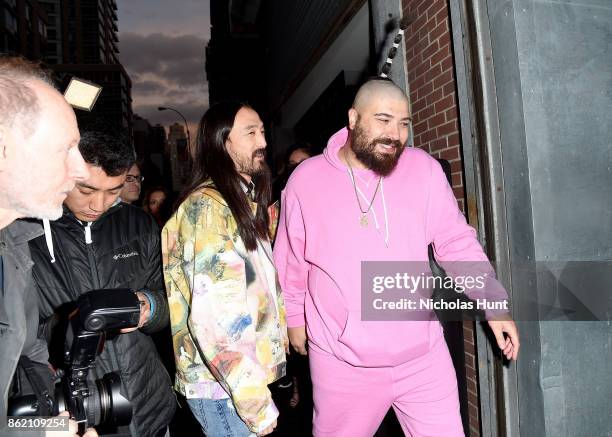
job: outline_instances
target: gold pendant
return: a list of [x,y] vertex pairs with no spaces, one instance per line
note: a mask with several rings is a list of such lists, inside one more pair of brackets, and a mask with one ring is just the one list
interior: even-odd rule
[[366,227],[368,226],[368,219],[366,214],[362,214],[361,218],[360,219],[360,225],[365,228]]

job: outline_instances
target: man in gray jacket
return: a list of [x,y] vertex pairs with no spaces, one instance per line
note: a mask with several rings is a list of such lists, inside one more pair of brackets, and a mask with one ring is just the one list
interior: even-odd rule
[[[88,178],[88,171],[78,149],[79,133],[73,110],[42,72],[30,63],[14,58],[0,58],[0,352],[0,436],[9,430],[11,436],[21,435],[17,430],[5,428],[8,392],[20,355],[26,355],[34,362],[47,363],[46,345],[37,340],[38,318],[38,305],[31,274],[32,263],[27,242],[43,233],[41,223],[16,220],[25,217],[44,219],[56,219],[62,215],[62,203],[76,182]],[[71,421],[70,432],[52,434],[62,436],[76,436],[76,424]],[[92,429],[86,436],[97,436]],[[25,435],[38,435],[30,432]]]

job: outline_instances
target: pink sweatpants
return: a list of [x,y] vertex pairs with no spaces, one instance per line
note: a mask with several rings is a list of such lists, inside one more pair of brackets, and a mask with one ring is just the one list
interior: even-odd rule
[[455,371],[445,341],[441,337],[426,355],[395,367],[369,368],[353,366],[319,350],[311,347],[309,352],[314,402],[314,416],[313,431],[315,436],[354,437],[372,437],[389,409],[393,407],[405,434],[412,437],[453,437],[464,436],[460,415]]

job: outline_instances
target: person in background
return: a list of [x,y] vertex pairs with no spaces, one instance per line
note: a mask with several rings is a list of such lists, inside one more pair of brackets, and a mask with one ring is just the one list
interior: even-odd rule
[[257,112],[247,105],[236,102],[225,102],[211,106],[200,122],[198,143],[195,152],[192,180],[179,206],[162,231],[162,252],[170,312],[177,372],[176,389],[184,395],[207,436],[249,436],[253,433],[262,436],[271,433],[277,425],[278,411],[268,386],[285,374],[287,342],[283,301],[273,262],[270,242],[274,230],[270,226],[270,173],[265,161],[266,142],[262,122]]
[[297,143],[288,147],[285,153],[281,172],[275,180],[273,186],[273,200],[279,200],[282,192],[291,174],[301,162],[315,155],[312,146],[307,143]]
[[153,216],[161,229],[170,215],[170,204],[168,192],[164,187],[157,186],[147,190],[143,202],[143,210]]
[[[19,58],[0,57],[0,352],[0,434],[14,436],[34,436],[53,435],[59,437],[77,437],[76,423],[71,421],[67,432],[22,431],[7,428],[7,407],[9,390],[21,356],[26,357],[36,367],[49,372],[47,380],[52,378],[47,364],[48,354],[45,342],[37,338],[39,323],[38,300],[31,273],[32,263],[28,242],[44,233],[40,223],[17,219],[27,217],[49,220],[57,219],[62,213],[62,203],[77,182],[83,181],[90,175],[78,148],[79,132],[74,111],[38,66]],[[93,429],[86,432],[85,437],[94,437],[98,434]]]
[[139,198],[141,193],[142,183],[144,179],[141,175],[141,171],[138,164],[134,163],[128,171],[125,182],[120,194],[120,197],[123,202],[130,204],[136,202]]

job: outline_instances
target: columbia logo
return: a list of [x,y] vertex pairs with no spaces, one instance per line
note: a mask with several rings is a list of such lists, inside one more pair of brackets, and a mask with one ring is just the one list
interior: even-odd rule
[[134,256],[138,256],[140,254],[136,251],[134,251],[129,253],[123,254],[117,254],[113,256],[114,261],[115,260],[129,258]]

